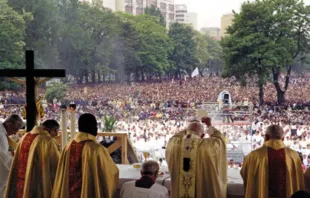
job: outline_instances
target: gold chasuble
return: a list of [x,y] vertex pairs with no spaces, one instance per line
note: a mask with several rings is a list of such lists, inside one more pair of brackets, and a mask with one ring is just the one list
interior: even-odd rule
[[300,190],[304,190],[304,181],[301,161],[297,152],[289,148],[286,148],[282,140],[269,140],[264,143],[264,146],[250,153],[245,159],[241,171],[241,175],[244,181],[245,194],[245,198],[290,198],[292,194]]
[[53,185],[54,181],[59,157],[59,153],[57,144],[55,140],[50,136],[48,132],[39,127],[35,127],[31,132],[23,136],[18,145],[14,157],[8,181],[5,198],[47,198],[51,197]]
[[114,163],[105,147],[96,142],[96,137],[90,134],[79,132],[65,147],[62,153],[58,166],[52,197],[57,198],[113,198],[118,184],[119,176],[119,171],[117,167]]
[[220,132],[213,127],[209,127],[208,133],[212,134],[210,138],[202,139],[190,131],[182,131],[171,138],[168,143],[166,150],[166,157],[171,177],[171,198],[226,198],[227,186],[227,170],[226,147],[224,140]]
[[305,187],[306,190],[310,192],[310,167],[308,167],[304,175]]

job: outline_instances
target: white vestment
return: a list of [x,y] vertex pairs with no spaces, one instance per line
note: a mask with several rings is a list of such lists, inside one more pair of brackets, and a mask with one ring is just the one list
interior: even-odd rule
[[143,188],[135,187],[135,181],[130,181],[132,182],[127,182],[123,184],[121,191],[121,198],[169,198],[168,190],[167,188],[156,183],[153,184],[151,188],[147,189],[148,188]]
[[0,123],[0,198],[3,198],[4,196],[7,183],[8,176],[9,174],[12,157],[11,153],[9,151],[9,146],[7,136],[7,132],[2,123]]

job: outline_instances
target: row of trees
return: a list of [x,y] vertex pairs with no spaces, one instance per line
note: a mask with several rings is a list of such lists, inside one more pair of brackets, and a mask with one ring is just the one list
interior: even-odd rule
[[[285,102],[285,94],[288,89],[291,75],[292,69],[298,67],[302,69],[307,63],[309,57],[310,43],[310,6],[306,6],[302,0],[257,0],[252,2],[246,2],[242,5],[240,13],[235,13],[235,17],[233,25],[227,29],[229,36],[222,41],[223,52],[225,64],[223,70],[223,75],[227,77],[234,76],[241,81],[244,81],[245,77],[255,79],[259,89],[260,104],[264,103],[264,86],[269,80],[273,83],[277,92],[279,106]],[[280,83],[280,75],[285,73],[285,78],[284,83]]]
[[167,30],[165,21],[159,10],[155,7],[145,8],[145,14],[137,16],[121,13],[115,13],[103,7],[102,1],[94,0],[90,3],[83,3],[77,0],[0,0],[0,68],[17,68],[24,67],[24,49],[35,49],[35,63],[37,68],[65,68],[68,74],[80,83],[87,82],[101,82],[113,77],[114,81],[159,79],[163,77],[180,78],[186,73],[191,73],[197,66],[202,70],[208,68],[218,68],[221,64],[221,48],[218,42],[196,31],[192,27],[182,24],[175,23]]

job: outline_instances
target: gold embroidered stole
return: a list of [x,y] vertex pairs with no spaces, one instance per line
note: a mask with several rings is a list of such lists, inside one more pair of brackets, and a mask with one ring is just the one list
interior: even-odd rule
[[196,177],[195,179],[196,169],[196,159],[197,151],[201,138],[193,133],[188,133],[187,131],[187,133],[183,138],[181,144],[181,159],[180,170],[179,193],[179,197],[182,198],[195,198],[195,186]]

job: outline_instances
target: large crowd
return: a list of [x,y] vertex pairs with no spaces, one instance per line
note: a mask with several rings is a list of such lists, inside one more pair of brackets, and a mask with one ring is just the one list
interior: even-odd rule
[[[305,158],[305,163],[310,166],[310,111],[310,82],[307,75],[303,76],[292,75],[291,82],[286,94],[286,103],[281,106],[277,105],[275,88],[270,82],[264,87],[265,97],[265,104],[260,106],[258,102],[258,91],[257,86],[249,81],[246,86],[242,86],[233,78],[225,79],[215,76],[183,80],[165,80],[161,82],[144,82],[124,84],[70,85],[65,98],[60,101],[54,100],[49,103],[43,99],[43,105],[45,109],[45,118],[60,120],[59,110],[62,105],[77,104],[77,114],[80,115],[86,112],[94,113],[101,124],[99,128],[104,129],[103,120],[104,115],[114,116],[118,121],[116,131],[127,132],[136,148],[145,148],[145,143],[154,150],[159,151],[153,156],[162,157],[163,153],[161,149],[175,132],[183,129],[189,119],[194,117],[197,109],[204,108],[204,104],[212,102],[216,105],[220,91],[226,90],[230,93],[234,104],[242,105],[245,101],[249,104],[253,104],[253,109],[248,116],[237,115],[233,112],[228,120],[222,119],[221,112],[213,112],[212,117],[216,120],[220,120],[218,127],[224,134],[230,150],[243,150],[246,154],[249,150],[257,148],[263,144],[265,128],[272,124],[278,124],[285,129],[285,144],[290,147],[301,152]],[[25,102],[25,92],[19,92],[5,91],[0,93],[0,118],[4,119],[12,113],[21,114],[22,108]],[[40,95],[44,96],[44,89],[40,89]],[[238,124],[238,120],[243,120],[242,124]],[[280,83],[284,82],[283,76]]]

